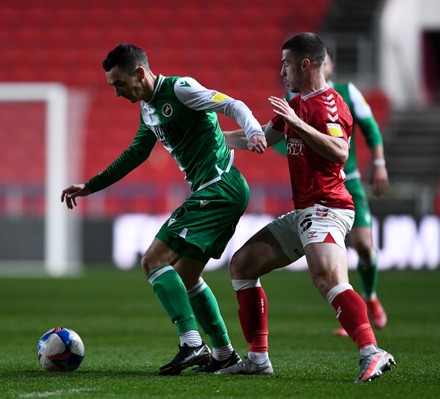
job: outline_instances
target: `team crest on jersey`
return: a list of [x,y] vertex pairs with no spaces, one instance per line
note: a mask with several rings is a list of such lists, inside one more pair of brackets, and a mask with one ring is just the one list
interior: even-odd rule
[[216,92],[215,91],[211,93],[211,101],[220,103],[221,102],[225,101],[228,98],[227,95],[223,94],[224,93]]
[[166,117],[170,117],[172,115],[173,111],[173,110],[172,106],[168,103],[166,104],[164,104],[162,108],[162,114]]
[[327,123],[327,125],[330,135],[334,137],[342,137],[343,135],[343,133],[340,125],[339,124],[331,123]]

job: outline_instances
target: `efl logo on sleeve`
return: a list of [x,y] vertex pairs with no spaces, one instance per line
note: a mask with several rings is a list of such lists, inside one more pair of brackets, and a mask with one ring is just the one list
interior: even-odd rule
[[327,123],[327,125],[330,135],[334,137],[341,137],[343,136],[343,132],[340,125],[338,124],[331,123]]
[[213,102],[217,102],[219,103],[225,101],[228,97],[228,96],[220,92],[213,92],[211,95],[211,99]]

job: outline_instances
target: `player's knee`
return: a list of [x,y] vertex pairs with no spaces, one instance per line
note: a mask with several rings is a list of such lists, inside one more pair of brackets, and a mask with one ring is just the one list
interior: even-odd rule
[[150,258],[145,255],[144,255],[141,260],[141,267],[146,276],[147,275],[148,275],[155,267],[151,261]]
[[249,279],[258,278],[259,276],[257,275],[256,268],[257,264],[245,247],[235,253],[232,258],[229,267],[229,271],[231,278],[236,279]]
[[338,281],[337,277],[333,275],[331,275],[323,271],[321,272],[317,272],[315,271],[312,275],[312,279],[315,286],[317,288],[321,295],[325,297],[331,288],[336,285],[335,281]]
[[314,283],[316,287],[321,294],[321,295],[325,296],[329,290],[329,288],[327,282],[323,279],[318,277],[314,279]]

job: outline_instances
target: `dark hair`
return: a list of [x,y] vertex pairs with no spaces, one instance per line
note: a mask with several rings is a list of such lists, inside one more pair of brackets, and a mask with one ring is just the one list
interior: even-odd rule
[[326,48],[322,40],[314,33],[309,32],[305,32],[294,36],[286,41],[283,46],[281,50],[288,50],[294,53],[295,57],[299,62],[305,58],[307,58],[315,65],[320,65],[324,63],[326,54]]
[[144,50],[131,44],[120,44],[110,51],[105,59],[102,64],[105,71],[108,72],[117,65],[124,71],[130,74],[134,73],[134,72],[138,66],[142,66],[147,69],[149,69],[148,58]]

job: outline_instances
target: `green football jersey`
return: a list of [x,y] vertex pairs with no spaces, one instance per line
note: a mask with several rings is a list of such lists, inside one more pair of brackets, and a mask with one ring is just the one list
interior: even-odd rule
[[177,162],[193,192],[205,187],[221,179],[221,175],[229,170],[233,162],[233,151],[229,150],[219,124],[217,116],[218,112],[230,117],[243,129],[248,137],[257,134],[263,134],[261,126],[244,103],[217,91],[207,89],[198,83],[195,79],[188,77],[166,77],[158,75],[152,97],[149,102],[141,101],[141,119],[139,129],[130,147],[121,154],[108,168],[91,179],[86,183],[93,192],[104,188],[120,179],[147,159],[156,142],[159,140]]

